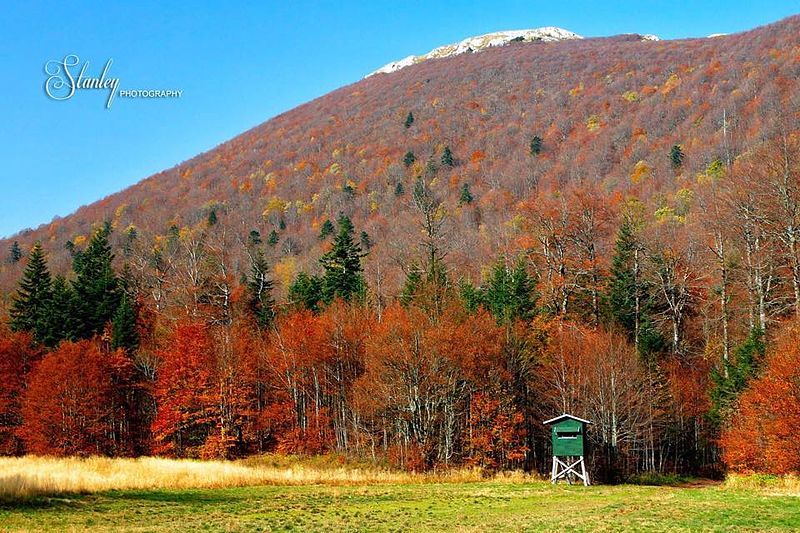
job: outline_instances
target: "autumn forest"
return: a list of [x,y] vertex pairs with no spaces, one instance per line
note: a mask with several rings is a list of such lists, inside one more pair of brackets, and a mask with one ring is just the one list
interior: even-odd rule
[[231,459],[269,452],[310,455],[334,452],[417,472],[465,466],[547,472],[550,467],[549,431],[541,421],[566,412],[591,420],[589,464],[594,478],[615,483],[645,471],[720,477],[727,472],[800,473],[800,294],[800,16],[722,38],[652,42],[635,35],[548,43],[519,43],[422,63],[354,83],[267,121],[218,147],[60,219],[2,241],[0,280],[0,454],[162,456]]

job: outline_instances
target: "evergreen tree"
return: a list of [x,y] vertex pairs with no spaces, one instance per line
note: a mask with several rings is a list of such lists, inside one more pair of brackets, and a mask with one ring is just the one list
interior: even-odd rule
[[175,250],[179,244],[180,236],[180,230],[177,225],[173,224],[169,228],[167,232],[167,248],[170,250]]
[[324,303],[331,303],[337,296],[349,302],[354,296],[363,296],[366,286],[362,272],[361,259],[365,256],[359,244],[353,240],[354,226],[348,217],[341,215],[337,220],[338,232],[334,240],[332,249],[321,258],[320,262],[324,269],[322,280],[322,294]]
[[247,285],[249,296],[249,305],[259,327],[263,329],[271,325],[275,317],[274,302],[272,297],[273,283],[269,277],[269,266],[265,257],[261,250],[257,250],[251,260],[251,270]]
[[673,169],[677,170],[682,167],[684,159],[684,154],[680,145],[676,144],[672,146],[670,153],[670,159]]
[[280,241],[279,236],[277,232],[273,229],[270,233],[269,238],[268,236],[267,244],[270,246],[274,246]]
[[10,249],[9,256],[9,262],[13,264],[19,262],[22,257],[22,252],[20,247],[18,241],[14,241]]
[[370,238],[368,233],[366,231],[362,231],[360,235],[360,242],[362,250],[369,251],[373,244]]
[[14,331],[31,331],[38,342],[42,342],[46,334],[46,321],[52,295],[52,281],[41,244],[37,241],[30,252],[27,264],[18,288],[12,300],[10,312],[10,325]]
[[766,350],[766,346],[764,342],[764,330],[756,326],[750,333],[743,343],[734,350],[733,360],[724,360],[722,369],[713,369],[711,378],[714,385],[711,391],[711,407],[708,416],[713,425],[718,428],[734,409],[735,403],[750,381],[757,373],[764,358]]
[[414,117],[412,112],[409,111],[404,123],[404,126],[407,130],[412,125],[414,121]]
[[641,252],[640,244],[636,238],[633,225],[626,217],[619,228],[612,258],[611,273],[609,288],[609,302],[611,306],[611,313],[616,323],[623,327],[626,332],[632,335],[635,331],[636,317],[635,296],[640,293],[639,286],[638,273],[634,264],[636,252]]
[[505,258],[501,257],[494,265],[488,278],[479,289],[468,283],[461,283],[461,295],[466,307],[471,311],[476,310],[479,305],[487,309],[499,324],[510,324],[517,320],[529,321],[534,317],[537,311],[538,294],[535,288],[535,282],[528,273],[522,260],[518,261],[513,268],[509,267]]
[[410,167],[416,160],[416,158],[413,152],[409,151],[404,155],[403,162],[406,167]]
[[77,305],[76,296],[71,286],[63,276],[55,276],[52,285],[52,295],[46,316],[42,343],[51,348],[55,348],[62,340],[74,341],[78,340],[79,321],[77,319]]
[[398,182],[395,187],[394,194],[399,197],[403,195],[405,191],[402,182]]
[[249,232],[248,238],[248,246],[252,247],[259,246],[262,242],[261,234],[258,230],[254,229]]
[[480,306],[484,305],[485,299],[485,295],[480,287],[477,287],[467,280],[462,280],[459,284],[459,291],[465,308],[471,313],[476,312]]
[[652,317],[652,287],[642,278],[641,267],[642,244],[638,240],[635,221],[626,215],[619,229],[612,258],[608,296],[612,318],[627,334],[643,357],[648,358],[663,348],[664,340],[653,324]]
[[133,354],[138,348],[140,339],[136,324],[136,313],[128,298],[127,294],[123,293],[118,307],[113,317],[111,347],[115,350],[122,347],[129,354]]
[[326,219],[321,228],[319,238],[323,240],[330,235],[334,233],[335,229],[333,222],[329,219]]
[[470,190],[469,184],[466,183],[462,184],[459,200],[459,205],[467,204],[471,204],[474,198]]
[[315,276],[310,276],[304,272],[300,272],[290,286],[288,292],[288,299],[291,304],[302,306],[309,310],[316,312],[319,310],[320,303],[322,300],[322,283],[319,277]]
[[532,137],[530,144],[530,154],[533,156],[537,156],[541,153],[543,141],[542,138],[537,135]]
[[134,244],[138,236],[138,233],[136,227],[132,225],[125,231],[125,237],[123,245],[123,252],[125,256],[130,256],[132,253],[134,248]]
[[103,331],[104,325],[113,318],[119,305],[120,299],[119,281],[112,267],[113,256],[106,229],[102,229],[96,232],[83,252],[76,270],[77,277],[73,284],[78,304],[78,318],[81,324],[79,338],[88,338]]
[[286,223],[284,219],[282,217],[279,221],[279,231],[280,229],[282,231],[286,229]]
[[211,210],[209,213],[207,218],[207,222],[208,226],[213,226],[217,224],[218,220],[217,215],[215,210]]
[[422,284],[422,269],[413,261],[409,267],[404,285],[399,298],[400,304],[406,307],[411,303],[418,292]]
[[435,176],[438,169],[433,159],[429,158],[426,164],[425,173],[426,178],[432,179]]
[[449,146],[446,146],[442,155],[441,162],[443,166],[454,167],[454,162],[453,155]]
[[518,319],[529,321],[535,315],[538,298],[534,281],[529,275],[522,260],[518,261],[513,269],[508,267],[503,257],[495,265],[483,291],[486,307],[499,323],[508,324]]

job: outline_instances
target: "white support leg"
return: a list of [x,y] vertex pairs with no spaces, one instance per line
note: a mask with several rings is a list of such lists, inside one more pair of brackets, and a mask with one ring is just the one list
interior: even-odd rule
[[[574,477],[582,480],[585,486],[590,486],[589,477],[586,469],[584,457],[580,456],[577,460],[571,463],[567,462],[562,462],[558,457],[554,456],[553,459],[553,468],[551,474],[551,483],[555,484],[561,478],[566,479],[569,484],[572,484],[572,478]],[[580,472],[576,469],[580,465]]]
[[582,456],[581,455],[580,460],[582,475],[582,479],[583,481],[585,486],[589,486],[590,484],[588,473],[586,469],[584,457]]

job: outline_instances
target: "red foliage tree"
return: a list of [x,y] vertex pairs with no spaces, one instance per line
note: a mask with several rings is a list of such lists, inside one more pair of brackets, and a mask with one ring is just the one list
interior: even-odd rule
[[125,453],[124,425],[125,414],[118,396],[120,392],[118,383],[127,381],[127,376],[131,371],[131,364],[122,350],[105,354],[93,341],[81,341],[76,343],[64,342],[59,348],[42,359],[32,370],[22,404],[23,424],[19,432],[25,444],[26,450],[31,453],[65,456],[70,455],[117,455]]
[[17,428],[22,422],[21,404],[27,375],[33,363],[41,357],[41,352],[31,347],[32,337],[29,333],[22,333],[12,332],[3,327],[0,330],[0,455],[15,455],[23,452],[22,440],[16,434]]

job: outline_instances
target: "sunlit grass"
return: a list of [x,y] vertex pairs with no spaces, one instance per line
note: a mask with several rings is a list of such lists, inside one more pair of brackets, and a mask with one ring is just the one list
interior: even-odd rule
[[778,476],[763,474],[742,475],[736,474],[731,474],[726,479],[724,486],[727,489],[738,490],[736,489],[752,490],[756,490],[769,493],[800,496],[800,476],[794,475]]
[[[7,501],[40,496],[76,493],[90,493],[113,490],[180,489],[240,487],[258,485],[300,485],[315,484],[338,485],[397,484],[442,482],[474,482],[486,479],[486,475],[478,469],[449,470],[439,473],[416,474],[365,464],[354,465],[330,458],[303,460],[296,458],[276,456],[264,456],[237,462],[182,460],[149,457],[129,459],[95,457],[85,458],[59,458],[27,456],[19,458],[0,458],[0,499]],[[519,482],[534,478],[520,472],[512,472],[494,476],[498,481]]]

